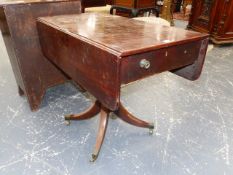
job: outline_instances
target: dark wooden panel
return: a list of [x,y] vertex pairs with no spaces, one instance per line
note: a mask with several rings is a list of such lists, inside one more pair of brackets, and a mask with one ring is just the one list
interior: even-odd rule
[[[191,20],[192,17],[193,20],[192,20],[196,27],[202,29],[202,31],[203,31],[207,32],[211,30],[212,21],[213,21],[215,13],[213,12],[215,11],[214,0],[200,1],[198,1],[194,0],[193,3],[192,12],[190,20]],[[195,9],[195,12],[193,12],[193,9]]]
[[45,24],[38,22],[38,29],[40,33],[40,38],[42,49],[46,57],[53,62],[65,72],[74,80],[79,84],[85,89],[95,96],[102,104],[112,110],[116,110],[118,106],[120,89],[119,76],[119,61],[116,56],[104,50],[99,48],[94,45],[90,44],[85,40],[78,39],[58,30],[55,29]]
[[215,43],[233,43],[233,21],[232,23],[233,15],[233,2],[232,0],[230,1],[226,1],[223,3],[219,2],[218,5],[218,11],[221,11],[221,13],[216,13],[214,24],[216,26],[213,26],[212,39]]
[[155,1],[151,0],[115,0],[114,3],[114,5],[121,6],[121,7],[136,8],[144,8],[151,7],[155,7]]
[[[165,71],[174,69],[178,67],[182,67],[193,63],[198,57],[200,47],[200,43],[198,40],[197,42],[193,42],[191,43],[174,46],[157,50],[153,51],[130,56],[122,58],[121,69],[121,82],[124,84],[146,77],[153,74],[158,73]],[[149,68],[144,68],[140,67],[140,62],[143,60],[147,60],[150,64]]]
[[114,5],[126,7],[130,8],[134,8],[134,0],[114,0]]
[[6,18],[4,13],[4,9],[0,7],[0,25],[1,31],[3,38],[7,51],[10,61],[15,78],[18,86],[25,92],[25,89],[22,77],[19,66],[18,65],[17,59],[15,55],[15,54],[11,37],[9,29],[7,23]]
[[137,3],[136,8],[144,8],[151,7],[155,7],[155,1],[153,0],[137,0]]
[[1,29],[3,36],[15,75],[17,83],[27,96],[31,109],[34,110],[38,109],[39,106],[47,88],[66,81],[66,77],[53,65],[45,58],[41,51],[38,35],[37,31],[36,22],[37,17],[44,16],[67,14],[80,13],[81,6],[79,1],[50,2],[42,1],[44,2],[35,1],[37,2],[27,1],[31,3],[18,3],[18,0],[16,4],[12,4],[12,2],[8,4],[1,4]]
[[189,22],[188,28],[201,32],[209,33],[212,41],[217,44],[232,43],[233,43],[233,25],[232,21],[233,15],[233,1],[231,0],[223,0],[225,1],[219,0],[193,0],[192,7],[192,12],[190,17]]

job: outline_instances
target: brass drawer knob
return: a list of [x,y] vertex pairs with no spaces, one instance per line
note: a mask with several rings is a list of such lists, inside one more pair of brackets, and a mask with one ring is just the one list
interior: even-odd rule
[[140,62],[140,67],[143,68],[148,69],[150,66],[150,62],[148,60],[144,59],[143,58]]

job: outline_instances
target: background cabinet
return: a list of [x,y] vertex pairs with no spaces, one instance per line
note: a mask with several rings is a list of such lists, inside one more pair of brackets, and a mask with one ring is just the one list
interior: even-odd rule
[[209,33],[212,41],[217,44],[229,43],[233,43],[233,0],[193,0],[191,16],[190,16],[188,28],[192,29],[196,31],[207,33]]

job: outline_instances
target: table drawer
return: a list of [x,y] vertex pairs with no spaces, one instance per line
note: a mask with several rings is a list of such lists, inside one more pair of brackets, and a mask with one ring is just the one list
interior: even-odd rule
[[123,57],[121,60],[121,84],[126,84],[148,76],[168,70],[171,70],[183,67],[191,64],[198,58],[201,42],[202,41],[197,41],[195,42],[173,46],[157,50],[143,53],[129,56],[127,57]]

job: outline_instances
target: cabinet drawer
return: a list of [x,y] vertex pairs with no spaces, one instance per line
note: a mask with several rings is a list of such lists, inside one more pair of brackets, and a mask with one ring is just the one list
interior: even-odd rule
[[198,58],[201,41],[197,41],[195,42],[173,46],[157,50],[143,53],[129,56],[127,57],[123,57],[121,60],[121,82],[122,84],[126,84],[151,75],[165,71],[167,71],[183,67],[184,66],[191,64]]

